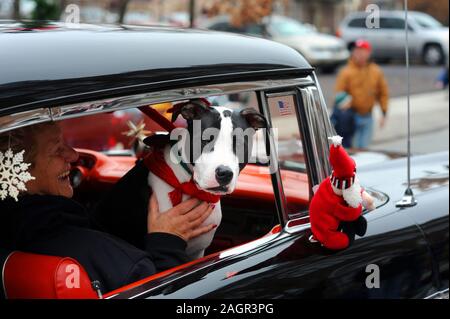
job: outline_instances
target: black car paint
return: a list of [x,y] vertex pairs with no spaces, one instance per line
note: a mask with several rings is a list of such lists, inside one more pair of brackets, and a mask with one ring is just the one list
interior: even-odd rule
[[[225,257],[215,255],[167,275],[117,294],[113,298],[327,298],[425,297],[438,290],[448,288],[448,153],[413,158],[413,186],[419,204],[413,208],[401,209],[394,207],[405,189],[406,171],[406,159],[400,159],[359,169],[359,176],[363,185],[387,194],[376,211],[367,213],[368,231],[364,237],[357,238],[351,247],[343,251],[331,252],[308,240],[310,233],[308,224],[285,230],[260,246]],[[263,40],[211,32],[161,29],[137,30],[122,28],[87,30],[67,30],[61,26],[51,31],[14,31],[5,27],[0,29],[0,116],[29,110],[144,92],[235,81],[292,78],[311,74],[312,68],[297,52],[284,46]],[[380,288],[368,289],[364,283],[368,275],[366,268],[370,263],[380,266]],[[243,49],[250,51],[243,55]]]
[[[424,298],[440,290],[448,288],[448,203],[439,202],[448,195],[449,174],[448,169],[448,152],[414,158],[412,164],[413,188],[420,204],[412,208],[402,209],[395,207],[395,203],[401,199],[406,179],[403,170],[407,160],[403,158],[391,161],[382,166],[378,165],[368,166],[359,170],[359,177],[363,185],[382,190],[391,196],[383,198],[376,210],[365,214],[368,224],[367,235],[356,239],[353,245],[346,250],[335,252],[324,249],[318,244],[309,242],[310,229],[308,224],[300,230],[292,233],[284,232],[269,242],[255,249],[222,259],[214,256],[193,266],[119,294],[113,298],[203,298]],[[366,280],[371,273],[366,266],[376,264],[380,271],[380,288],[367,289]]]

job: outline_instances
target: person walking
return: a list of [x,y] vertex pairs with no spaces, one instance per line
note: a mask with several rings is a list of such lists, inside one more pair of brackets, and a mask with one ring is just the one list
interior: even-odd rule
[[352,142],[354,134],[355,129],[354,112],[351,108],[352,101],[352,97],[345,92],[340,92],[336,95],[331,118],[331,122],[333,125],[337,134],[343,138],[342,144],[344,148],[348,148],[352,147]]
[[371,45],[368,41],[362,40],[358,40],[353,48],[351,57],[346,65],[338,74],[336,86],[336,92],[346,92],[352,97],[351,108],[354,112],[354,121],[355,129],[353,143],[353,147],[358,148],[367,148],[370,144],[372,139],[374,123],[372,112],[375,105],[378,101],[383,114],[379,124],[381,128],[384,127],[388,110],[389,92],[387,82],[380,67],[370,60],[372,49]]

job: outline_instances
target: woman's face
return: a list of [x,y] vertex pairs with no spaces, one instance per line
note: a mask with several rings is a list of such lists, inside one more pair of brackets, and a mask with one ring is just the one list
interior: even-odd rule
[[36,179],[27,183],[28,194],[53,195],[65,196],[69,198],[73,196],[73,189],[70,182],[69,175],[71,166],[70,164],[78,159],[78,153],[72,148],[65,143],[61,130],[57,124],[46,126],[34,137],[37,143],[37,152],[33,167],[30,171],[31,175]]

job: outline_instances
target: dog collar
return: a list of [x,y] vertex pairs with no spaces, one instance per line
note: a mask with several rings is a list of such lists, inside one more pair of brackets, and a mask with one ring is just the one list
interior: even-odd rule
[[172,151],[175,149],[176,141],[175,143],[171,143],[172,146],[171,151],[172,155],[174,155],[177,159],[181,167],[186,171],[188,175],[193,176],[193,171],[189,164],[186,162],[184,160],[181,154],[180,155],[180,150]]
[[182,200],[182,195],[186,194],[190,196],[209,203],[215,203],[220,200],[220,196],[209,193],[198,188],[191,177],[190,182],[180,183],[174,172],[165,161],[163,152],[159,149],[154,151],[144,158],[144,163],[148,170],[160,178],[175,189],[168,194],[173,206],[178,205]]

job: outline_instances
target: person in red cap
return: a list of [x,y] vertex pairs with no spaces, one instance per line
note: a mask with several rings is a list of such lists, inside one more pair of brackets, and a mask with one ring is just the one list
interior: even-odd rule
[[315,240],[317,240],[327,248],[337,250],[346,248],[354,239],[355,234],[362,236],[366,233],[367,222],[361,214],[364,207],[370,210],[374,209],[374,205],[372,197],[361,188],[356,173],[356,165],[353,159],[350,157],[342,146],[342,137],[338,136],[330,137],[332,143],[330,150],[330,162],[333,170],[331,175],[320,184],[316,190],[310,205],[310,215],[311,229]]
[[352,103],[351,108],[354,112],[354,120],[355,130],[353,142],[353,147],[360,148],[367,148],[372,140],[373,130],[373,122],[372,111],[377,101],[381,108],[383,115],[380,122],[380,127],[384,126],[388,109],[389,91],[387,83],[381,68],[370,60],[372,50],[372,46],[368,41],[362,40],[357,40],[353,48],[351,57],[347,65],[342,69],[338,75],[336,85],[336,93],[345,92],[352,97]]

